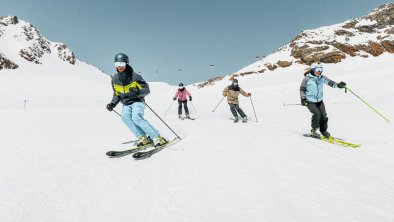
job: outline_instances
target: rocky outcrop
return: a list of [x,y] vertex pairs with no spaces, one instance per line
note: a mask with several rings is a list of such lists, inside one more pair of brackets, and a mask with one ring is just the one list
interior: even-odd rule
[[10,60],[6,58],[1,54],[0,55],[0,70],[3,69],[14,69],[18,68],[18,65],[13,62]]
[[345,44],[336,42],[336,43],[333,44],[334,47],[347,54],[353,57],[356,56],[358,51],[359,51],[356,47],[349,44]]
[[214,85],[216,81],[219,81],[223,79],[225,77],[223,76],[218,76],[220,77],[216,77],[208,80],[204,82],[197,85],[198,88],[202,88],[206,86],[213,85]]
[[275,70],[275,69],[279,67],[275,64],[268,63],[263,65],[265,66],[271,71]]
[[55,44],[55,48],[56,48],[58,53],[58,57],[64,61],[70,62],[69,63],[74,65],[76,61],[76,59],[72,51],[71,51],[67,48],[65,44],[57,43],[59,44]]
[[394,40],[390,41],[388,40],[384,40],[386,41],[381,41],[381,44],[384,49],[388,52],[390,53],[394,53]]
[[367,55],[378,56],[386,52],[393,53],[394,29],[394,3],[390,3],[381,6],[362,18],[352,20],[340,26],[332,26],[328,29],[323,27],[319,29],[302,32],[293,39],[289,46],[291,49],[291,55],[298,60],[294,62],[308,64],[315,62],[332,63],[337,63],[349,56],[353,57],[357,56],[364,57],[369,57]]
[[15,16],[0,16],[0,25],[4,25],[5,26],[18,24],[18,22],[19,22],[17,17]]
[[285,61],[283,61],[279,60],[276,64],[280,67],[284,68],[292,65],[292,60],[291,62]]
[[370,54],[376,57],[377,56],[381,55],[382,53],[386,51],[384,47],[380,44],[375,42],[370,42],[367,44],[361,44],[356,46],[357,49],[361,50]]

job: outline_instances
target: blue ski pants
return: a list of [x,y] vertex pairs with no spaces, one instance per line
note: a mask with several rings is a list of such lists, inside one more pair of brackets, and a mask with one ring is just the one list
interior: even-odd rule
[[142,136],[148,136],[153,140],[160,136],[158,130],[153,127],[145,118],[144,120],[144,114],[145,104],[141,102],[134,102],[133,104],[129,105],[123,105],[122,112],[122,120],[137,138],[141,137]]

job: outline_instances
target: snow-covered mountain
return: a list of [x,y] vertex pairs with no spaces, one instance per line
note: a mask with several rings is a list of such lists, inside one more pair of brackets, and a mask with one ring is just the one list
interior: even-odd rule
[[[2,16],[0,19],[0,71],[1,78],[0,85],[4,92],[0,97],[8,97],[13,98],[10,104],[1,103],[0,108],[14,106],[20,106],[21,101],[25,101],[29,103],[40,98],[41,102],[39,105],[47,105],[57,103],[69,104],[72,100],[79,99],[89,102],[94,102],[87,96],[96,94],[88,87],[95,84],[104,84],[102,80],[106,80],[109,85],[109,78],[97,68],[75,58],[73,52],[62,43],[50,41],[40,34],[40,33],[33,25],[14,16]],[[60,90],[69,92],[65,95],[55,93]],[[66,79],[74,80],[65,84]]]
[[[266,56],[234,73],[230,77],[242,76],[252,74],[260,74],[266,72],[272,71],[278,68],[285,68],[294,65],[299,65],[304,66],[316,62],[331,64],[340,62],[353,57],[359,57],[366,58],[379,56],[385,53],[394,54],[394,3],[388,3],[377,8],[366,15],[359,18],[353,19],[334,25],[326,26],[311,30],[304,30],[298,35],[288,44],[281,47],[271,54]],[[223,77],[218,77],[199,84],[201,88],[219,80],[223,79]]]
[[[15,24],[1,25],[0,48],[3,57],[17,65],[15,69],[3,68],[0,72],[0,222],[29,221],[101,221],[134,222],[157,221],[164,222],[183,221],[194,222],[223,221],[318,222],[325,221],[390,222],[394,220],[394,128],[350,92],[326,87],[324,99],[329,118],[329,130],[333,135],[362,145],[358,149],[346,148],[301,136],[310,130],[310,112],[303,106],[283,106],[284,103],[299,103],[299,89],[305,65],[298,64],[257,75],[249,75],[239,78],[240,87],[253,94],[251,98],[240,97],[240,105],[250,118],[248,123],[233,123],[228,105],[221,94],[228,81],[219,81],[210,87],[187,86],[193,97],[193,103],[188,106],[195,121],[177,119],[177,107],[172,99],[178,87],[162,83],[150,83],[151,94],[146,97],[147,104],[181,137],[181,141],[143,161],[133,161],[131,156],[109,159],[104,154],[109,150],[120,150],[130,148],[130,140],[135,139],[116,114],[105,109],[112,96],[110,79],[96,68],[76,59],[74,64],[60,58],[52,43],[46,39],[50,53],[36,44],[37,50],[29,49],[30,44]],[[335,81],[345,81],[354,92],[391,120],[394,116],[394,93],[393,86],[394,54],[384,53],[379,56],[366,58],[355,56],[338,63],[325,64],[324,74]],[[144,115],[160,132],[164,137],[173,138],[174,134],[147,108]],[[31,62],[20,55],[22,48],[35,55]],[[41,58],[33,53],[42,50]],[[122,106],[118,105],[115,110],[120,112]]]
[[15,16],[4,16],[0,18],[0,60],[1,58],[0,68],[9,69],[14,69],[18,68],[18,62],[20,62],[22,57],[26,61],[38,64],[42,64],[44,55],[50,55],[55,56],[61,60],[74,65],[76,61],[74,54],[63,43],[51,42],[41,35],[33,25],[24,21],[20,20]]

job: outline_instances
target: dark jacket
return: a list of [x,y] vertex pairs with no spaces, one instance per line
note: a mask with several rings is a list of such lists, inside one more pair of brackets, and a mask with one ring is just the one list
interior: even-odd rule
[[[111,83],[112,83],[112,87],[114,92],[113,97],[111,103],[116,104],[120,102],[125,105],[130,105],[135,102],[139,102],[144,101],[144,97],[150,93],[149,85],[145,81],[140,75],[134,72],[131,66],[127,65],[126,70],[122,73],[117,73],[113,75]],[[138,87],[139,91],[138,95],[134,94],[130,89]]]

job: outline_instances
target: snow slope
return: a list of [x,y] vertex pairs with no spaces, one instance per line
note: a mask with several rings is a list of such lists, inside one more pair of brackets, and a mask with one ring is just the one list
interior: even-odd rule
[[[189,85],[197,114],[190,103],[191,114],[199,119],[181,121],[176,118],[175,102],[164,120],[182,137],[182,141],[146,160],[134,161],[130,155],[120,158],[106,158],[105,151],[128,148],[131,144],[121,144],[134,138],[116,114],[105,109],[112,95],[109,79],[96,69],[81,62],[57,69],[55,60],[41,65],[31,65],[21,71],[0,70],[0,222],[21,221],[158,221],[162,222],[185,221],[327,221],[388,222],[394,220],[394,131],[392,125],[386,122],[351,94],[338,89],[325,88],[325,101],[329,119],[329,131],[334,135],[363,145],[359,149],[344,148],[301,136],[310,129],[310,114],[306,108],[298,106],[283,106],[284,100],[288,103],[299,103],[299,88],[304,67],[300,65],[263,74],[239,77],[240,86],[252,94],[252,100],[241,96],[241,106],[251,119],[248,124],[229,121],[231,114],[225,100],[212,112],[222,98],[221,91],[230,82],[223,80],[201,90]],[[345,81],[353,91],[390,119],[394,116],[393,55],[386,54],[379,57],[365,59],[351,58],[337,65],[325,65],[324,74],[336,81]],[[162,116],[171,104],[176,87],[161,83],[150,83],[152,93],[145,99],[149,106]],[[145,116],[159,129],[163,136],[170,138],[175,137],[150,110],[146,109]],[[258,120],[254,116],[251,100],[255,108]]]

